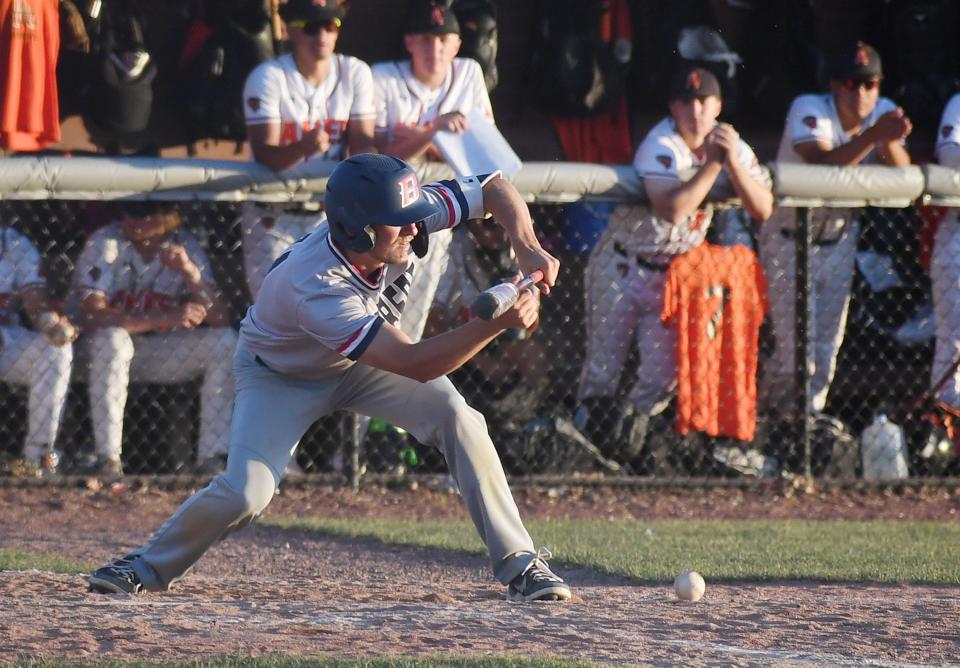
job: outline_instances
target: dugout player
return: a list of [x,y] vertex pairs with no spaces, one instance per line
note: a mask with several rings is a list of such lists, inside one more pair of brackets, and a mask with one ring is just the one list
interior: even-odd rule
[[[930,271],[931,275],[936,327],[935,354],[931,373],[932,383],[938,383],[960,356],[960,232],[960,210],[954,208],[950,210],[936,231]],[[938,163],[955,169],[960,168],[960,94],[953,96],[945,108],[941,119],[935,150]],[[958,369],[942,388],[937,399],[947,406],[941,406],[950,418],[950,431],[957,434],[960,423],[955,417],[960,414],[960,369]]]
[[214,279],[206,253],[192,234],[181,227],[181,216],[169,203],[133,203],[125,205],[121,220],[101,228],[89,237],[74,269],[72,303],[82,319],[83,334],[78,343],[88,381],[96,458],[93,472],[108,479],[122,475],[121,454],[123,416],[130,380],[167,384],[182,383],[202,376],[200,426],[197,463],[200,472],[211,474],[220,469],[225,455],[233,396],[231,361],[237,338],[227,308]]
[[[903,143],[913,128],[910,121],[892,101],[879,95],[882,72],[881,57],[871,46],[857,41],[828,59],[829,93],[800,95],[790,105],[776,161],[846,166],[873,162],[903,167],[911,162]],[[817,412],[823,411],[845,329],[859,229],[856,208],[818,208],[812,210],[812,293],[814,366],[811,377],[812,409]],[[775,337],[775,350],[762,375],[759,393],[764,412],[775,419],[796,420],[793,414],[795,337],[795,208],[779,208],[760,232],[759,252],[768,280],[771,318]]]
[[258,516],[270,501],[299,439],[311,423],[337,409],[349,410],[385,420],[410,432],[421,442],[441,448],[472,519],[489,552],[495,577],[508,586],[508,596],[514,600],[570,599],[570,589],[548,569],[545,552],[536,550],[522,523],[482,415],[470,408],[446,376],[509,328],[528,328],[537,322],[539,301],[527,291],[502,317],[488,321],[478,319],[431,339],[414,344],[397,326],[407,294],[417,286],[410,269],[426,253],[427,232],[452,227],[466,220],[492,214],[508,233],[523,272],[544,271],[541,289],[546,293],[554,283],[560,265],[537,241],[527,207],[516,190],[496,173],[447,181],[421,188],[414,170],[400,160],[385,155],[363,154],[341,162],[328,180],[325,202],[329,223],[298,242],[280,257],[263,282],[263,298],[250,308],[242,324],[234,365],[237,391],[227,470],[181,506],[142,548],[94,572],[89,579],[93,591],[125,593],[165,589],[182,576],[213,543]]
[[[468,127],[467,115],[477,109],[493,122],[493,113],[481,68],[475,60],[456,57],[461,45],[460,28],[456,16],[445,3],[432,0],[413,0],[404,33],[404,44],[411,57],[407,60],[378,63],[372,67],[376,111],[375,138],[378,150],[406,161],[443,160],[433,143],[436,132],[464,132]],[[403,331],[414,340],[420,340],[441,277],[445,269],[451,233],[445,232],[432,236],[428,255],[419,267],[418,292],[410,297],[400,324]]]
[[[41,273],[41,257],[35,246],[24,236],[9,226],[3,224],[0,228],[0,378],[3,382],[28,388],[28,420],[22,458],[13,462],[8,468],[15,475],[35,477],[56,472],[57,459],[44,456],[52,451],[60,425],[70,378],[73,355],[72,343],[78,331],[70,321],[53,307],[48,297],[46,282]],[[21,305],[34,330],[22,327],[17,314]]]
[[[280,15],[286,24],[291,52],[261,64],[250,73],[245,84],[243,100],[248,139],[254,160],[276,171],[282,171],[311,160],[339,161],[347,155],[374,151],[374,118],[373,85],[369,66],[359,59],[334,52],[344,15],[338,1],[290,0],[280,6]],[[282,207],[250,203],[243,207],[242,222],[245,269],[251,298],[256,299],[263,278],[273,261],[293,242],[314,229],[324,220],[321,212],[308,210],[303,205]]]
[[[675,334],[661,322],[665,275],[671,260],[703,243],[713,212],[704,200],[721,172],[725,172],[746,211],[756,221],[766,220],[773,208],[773,196],[761,172],[756,156],[731,125],[717,121],[722,108],[721,88],[714,74],[702,68],[690,67],[679,70],[673,77],[669,93],[669,115],[653,127],[637,150],[633,164],[643,182],[650,206],[616,206],[600,240],[591,253],[585,275],[587,346],[578,392],[577,426],[611,457],[627,463],[641,453],[648,418],[666,410],[676,385]],[[634,338],[639,352],[639,368],[622,415],[616,417],[617,403],[613,397]],[[696,170],[688,181],[680,181],[680,171]],[[623,428],[620,442],[609,442]],[[610,426],[611,419],[625,423]]]

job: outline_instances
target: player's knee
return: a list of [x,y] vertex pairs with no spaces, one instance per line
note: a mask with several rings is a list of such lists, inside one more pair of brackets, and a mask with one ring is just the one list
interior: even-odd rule
[[235,521],[242,522],[249,521],[262,513],[273,497],[276,487],[276,481],[272,472],[264,463],[256,461],[248,461],[242,469],[243,473],[238,475],[238,470],[228,465],[228,469],[225,475],[221,477],[224,487],[229,490],[229,503]]
[[96,360],[101,358],[109,360],[132,360],[135,350],[133,340],[127,331],[119,327],[105,327],[95,329],[87,335],[92,358]]
[[439,393],[435,400],[431,402],[437,422],[436,427],[442,431],[453,433],[462,433],[467,430],[474,429],[481,429],[486,430],[486,423],[482,414],[468,405],[465,399],[458,393],[453,391]]

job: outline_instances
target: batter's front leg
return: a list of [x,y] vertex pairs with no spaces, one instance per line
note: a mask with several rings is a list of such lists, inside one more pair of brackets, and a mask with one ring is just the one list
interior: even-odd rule
[[340,408],[379,418],[408,431],[422,443],[438,447],[444,455],[477,530],[488,549],[495,577],[506,585],[523,571],[536,557],[533,541],[523,525],[497,453],[489,435],[484,417],[470,406],[446,377],[424,383],[359,364],[350,370],[348,379],[341,388],[344,395]]

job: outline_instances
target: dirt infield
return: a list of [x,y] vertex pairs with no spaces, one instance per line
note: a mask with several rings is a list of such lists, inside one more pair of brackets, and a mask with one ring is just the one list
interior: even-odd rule
[[[88,595],[82,577],[34,571],[0,573],[0,663],[24,656],[166,660],[241,654],[372,656],[488,655],[557,656],[617,664],[752,665],[960,665],[958,587],[792,583],[711,584],[702,603],[684,604],[673,599],[667,583],[647,585],[560,566],[558,570],[576,587],[572,604],[507,604],[482,557],[387,546],[375,541],[348,540],[257,525],[214,548],[173,592],[136,597]],[[786,496],[767,492],[720,491],[709,493],[634,492],[606,489],[574,490],[518,490],[518,502],[525,517],[579,516],[737,518],[771,517],[957,519],[960,499],[955,493],[870,495],[850,494]],[[37,551],[97,563],[142,541],[174,508],[188,492],[0,489],[0,547]],[[345,489],[286,490],[269,509],[273,514],[384,517],[464,517],[456,495],[420,490],[416,493],[376,489],[355,495]]]

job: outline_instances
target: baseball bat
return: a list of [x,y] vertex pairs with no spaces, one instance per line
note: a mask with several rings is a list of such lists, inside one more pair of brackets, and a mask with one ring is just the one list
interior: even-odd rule
[[498,317],[507,311],[518,299],[522,290],[528,288],[543,279],[543,271],[536,270],[516,284],[510,283],[502,283],[483,291],[473,302],[472,309],[481,319],[490,320]]

